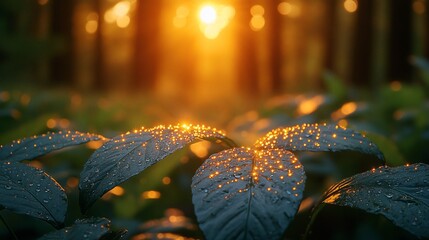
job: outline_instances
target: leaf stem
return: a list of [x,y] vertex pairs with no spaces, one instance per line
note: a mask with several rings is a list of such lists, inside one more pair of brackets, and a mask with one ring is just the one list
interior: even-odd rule
[[307,225],[306,230],[304,235],[304,239],[308,239],[310,234],[311,234],[311,229],[316,218],[319,213],[324,207],[327,204],[323,203],[319,203],[313,210],[311,215],[309,224]]
[[13,237],[16,240],[18,240],[18,238],[13,230],[7,223],[1,214],[0,215],[0,219],[3,223],[9,232]]

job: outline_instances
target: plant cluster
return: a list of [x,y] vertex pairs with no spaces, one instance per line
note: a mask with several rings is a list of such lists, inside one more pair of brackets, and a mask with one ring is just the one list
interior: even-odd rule
[[79,191],[79,202],[82,213],[87,212],[95,202],[110,190],[192,143],[199,141],[209,141],[221,147],[220,151],[209,156],[198,169],[192,178],[192,200],[199,227],[207,239],[280,239],[293,220],[303,199],[306,182],[306,172],[296,154],[300,152],[328,152],[351,151],[374,156],[374,165],[379,167],[347,178],[331,186],[323,195],[315,207],[306,232],[307,236],[311,236],[312,225],[323,206],[330,205],[346,206],[381,215],[417,237],[429,238],[429,165],[422,163],[393,167],[386,166],[383,154],[375,144],[360,133],[334,125],[322,124],[303,124],[290,127],[275,129],[256,141],[251,147],[239,147],[222,132],[206,126],[194,125],[159,126],[148,129],[143,128],[108,139],[100,135],[73,131],[61,131],[17,140],[0,148],[0,206],[13,212],[43,219],[59,230],[47,233],[39,239],[118,239],[126,235],[126,229],[112,230],[108,219],[100,217],[88,217],[77,219],[73,225],[65,227],[68,199],[63,187],[43,170],[32,167],[21,161],[34,159],[59,149],[92,141],[104,140],[104,144],[97,149],[86,162],[80,174]]

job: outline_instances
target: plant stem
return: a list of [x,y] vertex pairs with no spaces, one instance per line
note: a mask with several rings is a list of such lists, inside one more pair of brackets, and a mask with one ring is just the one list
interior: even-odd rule
[[0,219],[3,223],[9,232],[13,237],[16,240],[18,240],[18,238],[15,233],[12,229],[7,223],[1,214],[0,215]]
[[307,225],[306,230],[304,235],[304,239],[308,239],[313,224],[319,212],[323,209],[326,204],[322,203],[319,203],[313,210],[312,214],[311,215],[309,224]]

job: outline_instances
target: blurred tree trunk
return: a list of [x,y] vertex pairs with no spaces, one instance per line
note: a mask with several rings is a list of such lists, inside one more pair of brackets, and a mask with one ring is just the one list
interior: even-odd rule
[[141,89],[148,90],[152,90],[154,89],[159,70],[159,65],[161,60],[160,41],[160,30],[161,12],[163,5],[163,1],[159,0],[153,1],[145,1],[141,0],[136,2],[137,5],[136,10],[136,28],[135,37],[134,74],[132,86]]
[[[42,6],[37,6],[37,10],[38,15],[35,28],[36,32],[36,36],[39,40],[44,41],[48,41],[50,37],[50,33],[49,29],[51,25],[51,4],[48,3]],[[50,79],[49,76],[51,71],[48,57],[43,57],[38,63],[36,69],[36,77],[38,82],[45,84],[49,83]]]
[[249,25],[250,20],[251,16],[249,11],[252,5],[253,5],[251,1],[243,1],[240,5],[240,9],[237,9],[236,15],[233,20],[237,22],[236,27],[237,44],[240,49],[238,51],[240,64],[238,64],[237,77],[237,81],[239,90],[243,92],[247,95],[253,97],[259,92],[258,85],[258,74],[256,48],[257,46],[255,33],[250,30]]
[[104,33],[105,22],[103,21],[104,11],[103,2],[106,2],[103,0],[95,0],[95,10],[99,17],[98,24],[98,28],[96,32],[95,49],[95,70],[94,74],[95,78],[94,80],[93,89],[105,90],[107,87],[105,73],[105,69],[104,52],[103,50],[104,46],[104,42],[103,40],[104,36],[103,31]]
[[372,48],[370,58],[371,62],[370,69],[370,78],[372,90],[377,93],[380,88],[387,82],[387,70],[389,55],[389,39],[390,27],[389,29],[391,6],[391,0],[372,0],[373,8],[373,17],[372,40]]
[[304,17],[303,22],[306,33],[306,41],[304,51],[304,60],[303,64],[304,66],[302,76],[302,89],[307,91],[317,89],[321,86],[320,82],[322,70],[325,65],[326,40],[327,12],[327,4],[325,0],[312,0],[307,2],[304,10],[310,17]]
[[73,71],[74,55],[72,51],[72,43],[73,37],[72,32],[73,26],[72,21],[75,4],[75,0],[57,0],[52,2],[52,22],[52,34],[57,35],[62,37],[63,45],[62,54],[52,58],[51,63],[51,74],[53,81],[66,85],[71,86],[73,83],[74,76],[73,75]]
[[279,47],[281,53],[281,57],[279,70],[280,72],[281,86],[279,89],[284,92],[295,92],[299,89],[301,81],[303,50],[304,44],[302,43],[303,37],[302,21],[303,7],[308,2],[303,2],[296,0],[287,1],[290,5],[290,10],[288,14],[280,17],[281,27],[277,30],[280,34],[281,44]]
[[[425,58],[425,51],[427,51],[427,55],[426,58],[429,57],[429,46],[424,44],[429,44],[428,39],[429,41],[428,33],[429,35],[428,12],[428,5],[427,7],[428,1],[426,0],[413,0],[412,5],[412,42],[411,47],[412,45],[411,53],[413,56]],[[416,80],[423,78],[422,72],[416,68],[414,68],[413,75],[413,79]]]
[[354,56],[355,36],[356,28],[357,14],[348,12],[343,8],[344,0],[337,0],[334,8],[335,14],[335,19],[333,27],[332,25],[333,43],[332,53],[333,57],[332,64],[333,72],[342,80],[347,83],[351,83],[353,79],[352,78],[352,71]]
[[412,40],[413,36],[412,21],[412,8],[411,10],[412,1],[395,0],[391,2],[391,11],[390,26],[392,30],[389,36],[390,40],[389,45],[389,51],[392,55],[389,58],[389,79],[392,80],[411,81],[412,67],[409,61],[410,54],[412,54]]
[[270,84],[264,88],[267,88],[265,95],[271,93],[277,94],[283,92],[282,85],[281,69],[282,53],[281,49],[282,47],[281,31],[282,27],[281,15],[279,13],[277,9],[278,1],[272,1],[271,0],[267,1],[267,5],[268,4],[266,17],[267,15],[266,27],[265,31],[269,33],[269,51],[270,57],[269,64],[271,65],[270,78]]

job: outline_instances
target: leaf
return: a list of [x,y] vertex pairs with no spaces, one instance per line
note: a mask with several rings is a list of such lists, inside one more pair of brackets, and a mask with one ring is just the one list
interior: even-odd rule
[[56,239],[73,240],[81,239],[92,240],[92,239],[96,240],[100,239],[103,235],[107,234],[110,228],[110,220],[103,218],[91,218],[87,219],[80,219],[76,220],[72,226],[61,229],[57,231],[51,232],[43,236],[38,240],[58,240]]
[[325,203],[358,208],[370,213],[381,214],[390,220],[396,225],[419,237],[429,237],[429,164],[416,164],[392,168],[384,166],[370,171],[355,175],[340,182],[334,185],[324,194],[323,201]]
[[87,133],[82,133],[75,131],[60,131],[55,133],[49,133],[41,135],[14,141],[8,145],[0,146],[0,160],[11,161],[15,161],[30,160],[35,158],[49,153],[53,151],[67,147],[84,143],[91,141],[100,140],[106,139],[100,135],[91,134]]
[[101,239],[99,240],[119,240],[124,238],[124,237],[128,232],[128,230],[126,229],[120,229],[113,231],[109,231],[107,234],[103,235]]
[[192,179],[192,186],[193,202],[199,225],[208,239],[279,239],[289,224],[294,218],[302,198],[305,182],[305,176],[303,167],[292,153],[283,149],[254,150],[243,148],[234,148],[213,155],[202,164]]
[[59,228],[64,222],[67,209],[67,197],[62,187],[52,178],[43,171],[18,162],[0,162],[0,205],[11,211],[21,214],[24,214],[44,220]]
[[340,127],[336,125],[318,124],[304,124],[291,127],[275,129],[260,139],[255,144],[256,149],[269,149],[280,148],[291,151],[330,151],[334,152],[339,151],[356,151],[368,154],[374,155],[384,163],[384,157],[378,147],[367,138],[360,133]]
[[114,138],[107,142],[101,147],[97,149],[86,163],[80,177],[81,180],[79,185],[80,193],[80,202],[81,210],[84,212],[99,198],[105,193],[116,186],[180,149],[189,144],[195,141],[203,139],[212,140],[230,146],[231,142],[221,133],[215,129],[203,126],[181,125],[175,126],[160,126],[149,129],[144,129],[121,135]]

